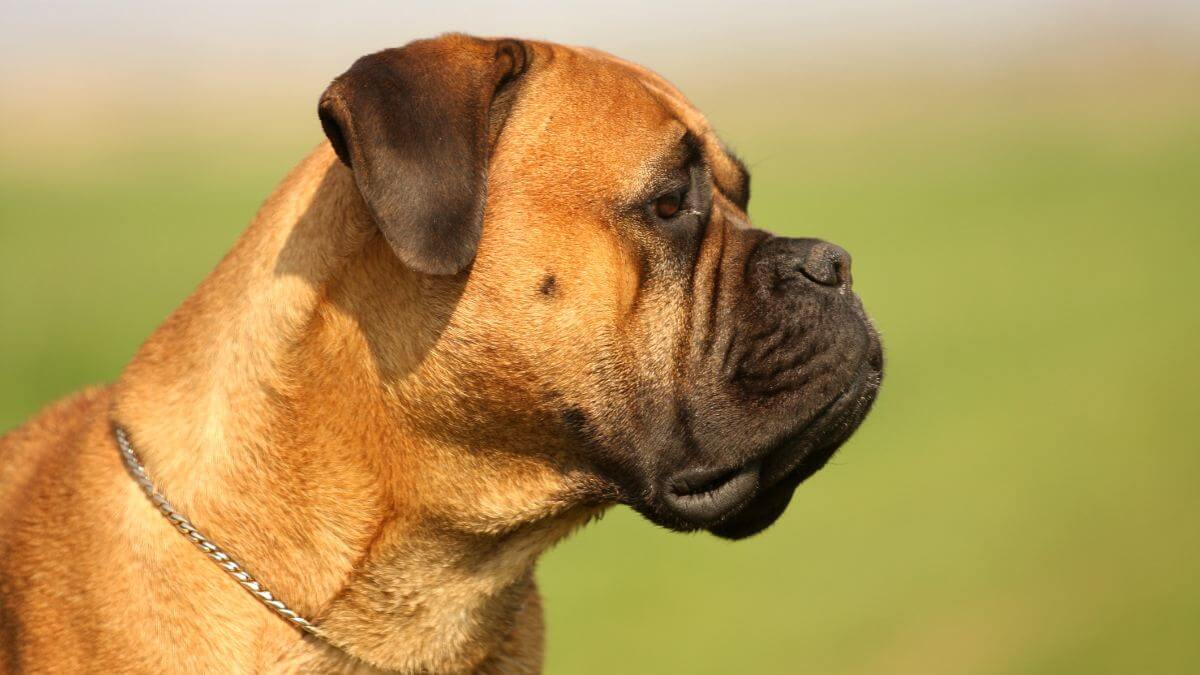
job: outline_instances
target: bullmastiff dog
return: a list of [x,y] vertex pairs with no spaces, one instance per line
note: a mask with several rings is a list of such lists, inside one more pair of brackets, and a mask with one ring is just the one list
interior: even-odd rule
[[748,172],[677,89],[648,70],[598,51],[538,42],[447,35],[362,57],[328,87],[318,105],[326,138],[283,181],[218,267],[148,339],[116,382],[55,403],[0,441],[0,667],[12,672],[538,672],[542,661],[542,612],[532,570],[541,552],[614,504],[627,504],[660,526],[738,539],[758,533],[780,517],[798,484],[820,468],[863,420],[882,380],[882,346],[851,286],[849,254],[820,240],[783,238],[750,226]]

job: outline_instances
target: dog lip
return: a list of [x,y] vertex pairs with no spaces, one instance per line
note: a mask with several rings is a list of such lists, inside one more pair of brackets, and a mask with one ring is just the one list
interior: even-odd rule
[[839,393],[826,402],[811,419],[780,442],[774,445],[766,455],[768,465],[763,476],[763,488],[768,489],[785,480],[803,463],[804,457],[811,453],[819,443],[820,434],[831,418],[836,416],[836,408],[846,400],[853,387]]
[[762,479],[763,490],[770,489],[781,483],[790,482],[799,474],[803,475],[797,483],[802,482],[823,466],[825,460],[819,460],[811,467],[813,460],[823,456],[827,460],[845,441],[857,427],[866,411],[859,408],[865,398],[868,409],[878,389],[881,373],[869,364],[864,364],[849,386],[829,400],[809,422],[778,444],[767,454]]
[[[796,488],[822,468],[843,442],[845,438],[827,437],[812,438],[804,432],[823,422],[836,424],[841,415],[834,412],[832,403],[824,413],[818,416],[803,430],[795,434],[771,455],[782,453],[793,457],[784,466],[785,470],[781,474],[777,465],[773,471],[769,464],[761,469],[757,489],[737,509],[732,509],[718,521],[707,526],[712,533],[724,538],[736,540],[755,534],[770,526],[785,510]],[[843,398],[839,396],[833,403],[839,403]]]
[[758,490],[761,461],[755,460],[732,469],[692,469],[681,472],[670,480],[668,489],[664,492],[663,501],[677,516],[688,522],[701,527],[716,523],[728,514],[742,505]]

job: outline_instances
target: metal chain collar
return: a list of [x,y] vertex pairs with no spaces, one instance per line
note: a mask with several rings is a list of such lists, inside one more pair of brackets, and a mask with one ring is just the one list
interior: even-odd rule
[[155,488],[132,446],[124,429],[114,425],[114,433],[125,464],[131,475],[150,500],[171,523],[178,530],[260,602],[293,625],[314,636],[323,637],[318,628],[289,608],[218,546],[197,530],[186,517],[176,511],[165,497]]

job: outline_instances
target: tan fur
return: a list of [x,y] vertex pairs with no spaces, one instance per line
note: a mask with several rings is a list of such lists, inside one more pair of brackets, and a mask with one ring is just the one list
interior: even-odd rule
[[[284,179],[227,257],[144,344],[117,383],[61,401],[0,441],[0,670],[49,672],[538,672],[542,656],[541,607],[532,572],[539,553],[600,512],[612,499],[556,429],[551,389],[566,402],[581,402],[632,379],[634,367],[669,373],[671,345],[682,330],[678,298],[635,304],[640,278],[626,244],[597,217],[605,204],[637,188],[643,158],[678,140],[684,124],[707,143],[717,143],[704,121],[671,86],[649,72],[596,52],[534,43],[537,59],[491,161],[483,240],[470,275],[450,279],[416,275],[401,265],[370,219],[347,170],[324,142]],[[127,428],[157,486],[205,533],[228,550],[292,607],[320,624],[330,643],[306,638],[261,606],[171,528],[124,472],[110,432],[113,421]],[[545,273],[552,272],[569,303],[554,306],[530,300]]]

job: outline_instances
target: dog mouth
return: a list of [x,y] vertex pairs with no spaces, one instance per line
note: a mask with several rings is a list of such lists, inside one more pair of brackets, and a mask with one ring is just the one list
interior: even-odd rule
[[674,476],[664,490],[662,501],[675,517],[686,523],[685,529],[704,529],[726,539],[741,539],[760,532],[776,521],[786,509],[796,488],[822,468],[858,427],[873,403],[881,378],[880,370],[865,369],[846,389],[822,407],[810,421],[754,459],[735,466],[721,469],[691,469]]
[[730,470],[718,470],[704,469],[692,470],[676,476],[664,495],[664,500],[670,509],[689,522],[701,526],[713,525],[744,501],[758,489],[762,462],[756,460]]

